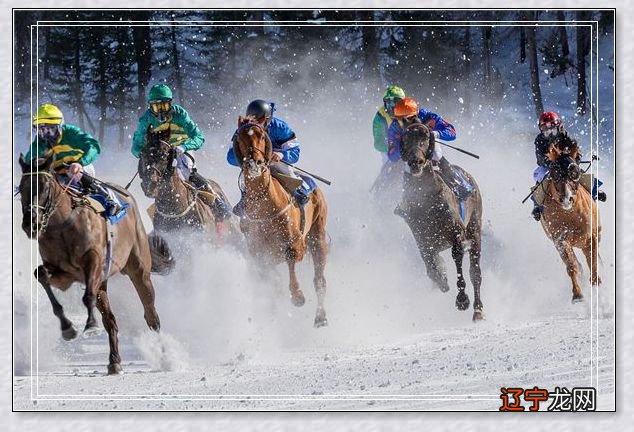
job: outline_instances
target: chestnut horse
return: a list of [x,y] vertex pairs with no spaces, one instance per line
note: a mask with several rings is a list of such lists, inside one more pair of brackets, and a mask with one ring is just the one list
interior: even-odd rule
[[541,223],[546,234],[552,240],[564,263],[572,283],[572,302],[578,302],[583,300],[582,290],[578,279],[578,275],[581,269],[573,248],[579,248],[583,252],[591,273],[590,281],[593,287],[601,284],[601,280],[598,274],[597,266],[601,229],[597,204],[592,198],[590,192],[584,187],[579,185],[581,170],[577,162],[579,155],[579,150],[576,144],[566,147],[553,143],[547,155],[551,162],[548,178],[542,183],[545,192],[544,211]]
[[[144,309],[144,317],[148,326],[158,332],[161,324],[155,306],[155,294],[150,275],[151,271],[164,273],[172,269],[173,262],[168,247],[158,235],[147,237],[134,199],[130,196],[122,197],[129,205],[126,216],[108,230],[106,220],[94,211],[79,197],[72,197],[59,182],[50,170],[52,156],[26,162],[20,154],[22,176],[19,187],[23,215],[22,228],[30,239],[37,239],[42,263],[33,273],[43,287],[61,324],[62,337],[67,341],[77,337],[77,332],[52,291],[53,286],[65,292],[75,281],[86,286],[83,301],[88,313],[84,332],[86,336],[100,332],[94,312],[95,305],[101,313],[103,325],[109,336],[110,351],[108,373],[117,374],[122,371],[118,343],[118,326],[109,302],[107,291],[108,277],[119,272],[127,275],[133,283]],[[111,253],[107,252],[107,240],[109,236],[112,244]]]
[[217,238],[222,235],[221,231],[224,226],[229,227],[229,235],[233,238],[237,236],[241,237],[236,221],[232,218],[221,225],[217,223],[209,205],[218,197],[228,203],[230,203],[219,185],[211,180],[207,180],[209,187],[205,190],[198,189],[181,178],[176,170],[176,149],[168,143],[170,130],[159,132],[147,132],[147,143],[140,155],[138,167],[143,192],[149,198],[154,198],[156,208],[152,218],[155,229],[161,232],[167,232],[186,229],[201,230],[209,232],[216,232]]
[[314,266],[314,285],[318,302],[314,323],[315,327],[327,326],[327,320],[324,305],[326,282],[324,272],[328,250],[326,235],[327,205],[324,195],[318,187],[310,195],[309,201],[304,208],[304,222],[303,227],[301,211],[292,196],[272,174],[269,165],[273,156],[272,144],[265,130],[250,118],[239,117],[238,128],[233,144],[234,151],[244,173],[246,214],[241,225],[245,234],[250,253],[261,260],[259,264],[266,267],[286,261],[289,271],[289,285],[291,301],[295,306],[303,306],[305,299],[296,275],[295,265],[303,259],[307,248],[312,255]]
[[480,298],[481,272],[480,264],[481,246],[482,201],[479,189],[473,177],[457,166],[452,167],[460,170],[473,186],[473,190],[464,203],[464,219],[461,218],[460,205],[454,193],[434,170],[431,158],[436,143],[429,129],[417,118],[405,119],[405,131],[401,148],[401,157],[410,168],[410,173],[404,172],[404,190],[402,207],[404,218],[411,230],[426,268],[428,277],[445,293],[449,290],[444,261],[439,253],[450,248],[456,266],[458,293],[456,299],[456,307],[460,310],[466,310],[469,306],[470,300],[465,291],[466,283],[463,274],[462,264],[464,253],[464,242],[469,241],[470,277],[474,289],[473,322],[483,319],[483,306]]

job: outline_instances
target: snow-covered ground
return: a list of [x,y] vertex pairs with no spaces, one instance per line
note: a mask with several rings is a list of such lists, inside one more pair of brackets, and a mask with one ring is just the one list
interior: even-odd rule
[[[301,166],[333,180],[333,187],[323,187],[329,203],[331,252],[326,270],[328,328],[312,328],[316,301],[312,286],[312,266],[309,259],[299,266],[299,277],[308,302],[299,310],[289,303],[285,267],[278,268],[279,280],[264,282],[251,273],[246,258],[231,250],[203,248],[178,258],[178,270],[168,277],[154,276],[162,330],[160,338],[146,331],[140,304],[129,282],[119,275],[110,281],[111,300],[120,330],[124,376],[106,377],[107,337],[62,342],[48,299],[31,275],[37,259],[34,243],[29,242],[19,228],[20,208],[14,208],[14,282],[15,346],[14,409],[127,409],[320,410],[327,409],[498,410],[500,387],[558,387],[598,386],[600,410],[614,409],[615,345],[614,319],[615,271],[615,199],[600,205],[603,227],[601,274],[604,284],[592,292],[584,275],[585,304],[571,305],[571,285],[556,250],[530,215],[530,204],[519,203],[527,195],[534,163],[533,142],[536,131],[529,104],[474,120],[450,117],[458,131],[457,144],[482,156],[478,161],[445,148],[447,158],[472,173],[482,189],[485,226],[482,298],[487,321],[474,325],[470,313],[455,310],[455,287],[446,295],[432,289],[407,226],[391,213],[393,202],[373,202],[369,190],[381,164],[371,145],[370,122],[381,95],[348,111],[350,103],[324,90],[303,107],[281,107],[278,113],[296,129],[302,145]],[[221,131],[206,130],[204,119],[198,119],[208,139],[198,159],[200,171],[219,181],[234,203],[238,197],[237,171],[224,163],[225,146],[234,128],[234,119]],[[131,155],[105,147],[97,168],[99,176],[125,185],[137,167]],[[85,320],[79,286],[59,296],[79,329]],[[609,198],[614,198],[614,174],[609,160],[601,172]],[[137,183],[131,189],[143,208],[149,205]],[[455,271],[449,255],[445,253],[451,281],[455,281]],[[346,90],[347,95],[363,91],[358,82]],[[257,97],[279,97],[272,88]]]

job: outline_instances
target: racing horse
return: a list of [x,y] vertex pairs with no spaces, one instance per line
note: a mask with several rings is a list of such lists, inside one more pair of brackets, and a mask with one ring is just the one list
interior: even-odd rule
[[270,166],[273,154],[272,144],[265,130],[250,117],[239,117],[238,129],[233,142],[233,147],[237,160],[240,164],[244,177],[246,213],[241,224],[250,254],[259,259],[258,264],[265,268],[285,262],[288,264],[290,297],[292,304],[299,307],[305,303],[305,298],[296,275],[295,265],[303,259],[307,249],[312,256],[314,267],[314,285],[318,303],[314,323],[315,327],[327,326],[327,320],[324,304],[326,289],[326,281],[324,273],[328,251],[328,245],[326,232],[327,212],[327,205],[324,195],[318,187],[309,196],[309,200],[302,211],[290,194],[272,173]]
[[219,239],[222,235],[222,229],[228,225],[230,236],[239,235],[239,229],[233,217],[229,219],[227,223],[217,223],[210,206],[215,204],[215,199],[220,198],[228,205],[229,201],[219,185],[214,181],[207,179],[208,187],[200,190],[181,178],[176,167],[177,150],[169,144],[169,130],[155,132],[147,131],[147,143],[140,155],[138,167],[143,192],[149,198],[155,198],[155,210],[152,216],[154,226],[158,231],[167,232],[186,229],[203,230],[209,233],[215,232]]
[[61,324],[62,337],[66,340],[73,340],[77,335],[77,331],[53,292],[52,287],[65,291],[76,281],[85,285],[83,301],[88,313],[83,335],[88,336],[100,332],[95,316],[95,307],[100,311],[104,328],[108,334],[110,348],[108,374],[117,374],[122,371],[118,343],[118,326],[109,302],[107,290],[109,276],[121,272],[129,277],[136,290],[144,309],[144,318],[150,329],[159,332],[160,322],[155,306],[155,295],[150,272],[168,273],[174,264],[171,254],[162,238],[156,235],[147,236],[134,198],[128,195],[120,198],[129,205],[125,217],[110,227],[104,218],[87,205],[85,198],[69,193],[67,188],[62,186],[51,169],[52,155],[26,162],[21,154],[19,161],[22,171],[19,187],[22,210],[22,228],[29,238],[37,240],[42,263],[33,273],[43,287]]
[[544,211],[541,223],[546,235],[552,240],[566,267],[567,272],[572,282],[572,303],[583,301],[583,296],[578,277],[581,269],[573,248],[579,248],[584,255],[591,273],[590,281],[593,287],[601,284],[601,279],[598,273],[597,265],[599,256],[599,245],[601,234],[601,226],[597,203],[593,200],[589,191],[584,187],[579,185],[581,178],[581,170],[578,164],[579,150],[575,143],[565,145],[555,141],[550,147],[547,155],[551,163],[547,179],[541,184],[544,189]]
[[436,142],[429,129],[417,118],[405,119],[405,130],[402,143],[401,158],[408,166],[410,172],[404,172],[403,199],[401,206],[404,218],[412,233],[427,271],[428,276],[442,292],[450,291],[444,261],[439,253],[450,248],[456,266],[458,292],[455,303],[458,310],[466,310],[471,302],[465,290],[466,286],[462,264],[465,251],[465,243],[469,242],[470,278],[474,290],[473,321],[483,320],[483,305],[480,298],[481,276],[480,258],[481,252],[482,201],[479,189],[473,177],[461,168],[453,165],[453,170],[459,170],[472,186],[473,190],[461,203],[452,190],[434,169],[431,159]]

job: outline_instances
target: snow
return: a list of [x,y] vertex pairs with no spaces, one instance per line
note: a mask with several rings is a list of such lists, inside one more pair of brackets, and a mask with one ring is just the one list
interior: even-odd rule
[[[297,267],[307,302],[301,309],[290,305],[286,269],[281,265],[270,282],[256,277],[245,257],[232,250],[197,247],[195,252],[178,256],[178,270],[168,277],[153,277],[162,329],[160,336],[146,330],[141,306],[128,280],[118,275],[110,283],[111,301],[119,325],[124,375],[105,377],[108,350],[106,336],[63,342],[46,296],[31,276],[38,259],[20,228],[20,206],[14,207],[15,285],[15,347],[14,408],[18,410],[157,410],[498,410],[501,386],[545,387],[598,385],[600,411],[615,409],[615,333],[614,329],[615,233],[614,167],[609,157],[601,158],[601,176],[610,200],[600,206],[604,230],[601,249],[603,286],[592,291],[584,275],[585,304],[572,305],[570,283],[555,248],[530,216],[530,204],[520,204],[533,180],[535,123],[530,97],[527,65],[514,64],[515,50],[501,50],[495,64],[512,84],[505,91],[503,109],[497,108],[469,82],[461,83],[441,111],[434,90],[413,96],[455,124],[459,136],[455,144],[482,156],[478,161],[446,148],[445,156],[474,175],[482,190],[485,228],[482,295],[487,321],[474,325],[470,313],[455,309],[455,269],[445,253],[452,290],[445,294],[432,289],[407,226],[392,214],[399,193],[375,203],[368,192],[380,167],[382,157],[371,148],[371,121],[383,91],[375,82],[343,81],[328,71],[345,62],[332,53],[317,53],[297,60],[297,80],[281,89],[274,76],[261,76],[259,85],[248,82],[238,95],[208,98],[208,106],[189,111],[208,139],[196,156],[200,172],[218,181],[234,203],[238,200],[237,170],[225,164],[226,146],[235,128],[237,116],[252,98],[272,99],[282,108],[276,113],[295,127],[303,149],[299,166],[333,180],[333,187],[322,186],[328,201],[331,251],[326,269],[328,328],[312,328],[315,304],[310,258]],[[129,143],[117,143],[114,130],[107,137],[96,165],[98,177],[126,185],[137,167],[128,151]],[[586,150],[590,148],[586,119],[574,123],[574,87],[567,88],[562,77],[543,82],[545,106],[557,106]],[[601,155],[613,153],[612,71],[601,63],[600,84]],[[58,296],[79,329],[85,320],[79,286]],[[22,151],[29,126],[21,127],[16,123],[17,151]],[[144,210],[149,204],[137,182],[130,188]],[[37,338],[31,377],[31,322]],[[303,103],[288,103],[283,95],[305,95]],[[475,117],[461,113],[468,100]],[[200,95],[215,94],[203,82]],[[603,54],[612,41],[602,41],[599,49]],[[205,114],[215,105],[214,118]],[[144,226],[152,228],[144,211]],[[189,109],[187,100],[177,101]]]

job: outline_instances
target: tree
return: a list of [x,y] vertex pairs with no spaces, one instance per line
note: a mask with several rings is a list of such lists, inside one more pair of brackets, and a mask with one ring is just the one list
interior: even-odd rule
[[[539,78],[539,67],[537,54],[536,31],[537,25],[532,25],[526,28],[527,56],[528,54],[531,83],[531,92],[537,119],[544,110]],[[536,21],[537,19],[537,13],[528,12],[524,12],[526,20],[528,21],[532,19]]]
[[[577,54],[576,58],[577,62],[577,113],[581,115],[585,115],[587,111],[587,96],[586,65],[586,56],[588,55],[590,47],[590,29],[588,29],[588,23],[582,23],[576,26],[576,34]],[[586,11],[576,11],[576,20],[579,22],[588,21],[590,18],[590,12]]]
[[[145,96],[146,90],[151,78],[152,52],[150,33],[150,28],[148,24],[138,23],[132,27],[132,31],[135,51],[134,49],[137,69],[137,88],[138,92],[137,103],[137,110],[142,110],[145,105]],[[130,18],[135,21],[149,21],[151,17],[150,12],[146,10],[138,10],[130,13]]]

